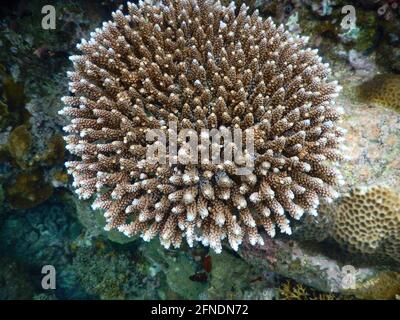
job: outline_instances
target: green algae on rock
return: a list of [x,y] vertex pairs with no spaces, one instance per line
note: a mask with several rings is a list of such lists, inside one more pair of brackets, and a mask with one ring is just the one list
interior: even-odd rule
[[141,273],[141,269],[137,264],[129,253],[123,253],[113,249],[107,244],[98,243],[97,246],[93,246],[89,248],[79,247],[73,260],[72,267],[76,274],[79,280],[87,291],[89,293],[103,299],[109,300],[154,298],[152,290],[148,290],[143,282],[144,274]]
[[[240,258],[231,254],[225,249],[220,255],[213,253],[210,254],[213,265],[211,272],[210,286],[207,291],[207,297],[210,299],[243,299],[246,289],[249,289],[251,281],[257,278],[256,269]],[[228,282],[227,279],[231,279]]]

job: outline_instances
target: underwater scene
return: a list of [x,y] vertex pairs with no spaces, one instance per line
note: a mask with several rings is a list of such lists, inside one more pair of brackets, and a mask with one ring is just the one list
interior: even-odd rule
[[128,1],[122,0],[14,0],[0,5],[0,300],[400,300],[400,0],[180,0]]

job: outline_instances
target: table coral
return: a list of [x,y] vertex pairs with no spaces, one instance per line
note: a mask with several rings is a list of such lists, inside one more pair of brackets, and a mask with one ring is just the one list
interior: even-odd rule
[[[328,80],[330,70],[316,51],[307,47],[308,38],[292,35],[269,19],[263,20],[256,11],[250,16],[246,4],[236,10],[233,3],[226,7],[215,1],[195,0],[188,2],[166,1],[162,6],[140,1],[139,6],[128,3],[126,15],[120,9],[113,13],[113,21],[105,23],[77,46],[83,54],[71,56],[75,70],[68,73],[71,95],[63,98],[65,106],[59,113],[71,117],[71,123],[64,127],[68,150],[79,158],[66,163],[69,173],[73,176],[77,194],[84,200],[96,196],[93,207],[105,210],[108,230],[117,229],[129,236],[139,234],[147,242],[158,235],[165,248],[180,247],[184,237],[191,247],[198,241],[218,252],[222,252],[222,240],[226,238],[235,251],[246,237],[254,244],[263,242],[258,227],[263,228],[272,237],[278,232],[291,234],[290,220],[300,220],[304,213],[315,214],[319,201],[331,201],[339,195],[336,190],[344,182],[337,166],[342,159],[340,149],[345,136],[338,124],[343,110],[334,103],[340,89],[337,82]],[[168,165],[146,156],[149,145],[145,136],[154,129],[166,135],[173,130],[169,123],[176,123],[179,130],[189,129],[198,137],[204,137],[204,130],[219,129],[222,134],[241,128],[249,138],[248,132],[254,130],[254,152],[246,147],[241,157],[243,162],[254,158],[254,172],[239,173],[242,164],[225,159],[218,164],[213,160],[190,163],[187,147],[181,140],[177,141],[179,164],[173,163],[175,154],[169,154]]]

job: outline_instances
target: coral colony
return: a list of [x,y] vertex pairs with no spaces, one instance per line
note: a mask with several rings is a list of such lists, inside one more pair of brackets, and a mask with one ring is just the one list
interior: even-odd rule
[[[329,66],[322,63],[317,51],[306,47],[308,38],[289,34],[282,25],[277,27],[270,18],[264,20],[255,12],[249,16],[245,4],[237,10],[232,2],[227,8],[219,2],[201,0],[142,2],[137,5],[127,2],[127,14],[119,10],[112,14],[114,20],[105,23],[77,46],[82,53],[71,57],[75,70],[68,73],[71,95],[62,99],[66,106],[59,112],[73,119],[65,128],[67,148],[80,159],[66,163],[69,173],[73,176],[77,194],[84,200],[96,195],[92,208],[105,210],[108,230],[116,228],[128,236],[139,234],[146,242],[158,235],[164,248],[179,247],[184,237],[190,246],[199,241],[219,253],[222,249],[221,241],[226,238],[234,251],[246,239],[253,245],[264,243],[260,233],[264,229],[271,238],[278,231],[291,235],[290,219],[298,220],[305,214],[315,215],[320,200],[330,201],[338,195],[334,189],[344,181],[336,166],[343,159],[340,150],[344,133],[337,125],[343,111],[333,103],[340,89],[337,82],[328,82]],[[226,133],[238,129],[242,130],[243,149],[228,143],[234,153],[241,152],[234,160],[213,161],[219,156],[215,154],[216,141],[211,142],[211,160],[201,160],[197,163],[178,161],[155,162],[156,155],[148,157],[148,147],[162,142],[149,143],[148,137],[155,129],[168,136],[170,123],[176,123],[178,132],[189,129],[197,133],[200,139],[209,137],[201,131],[215,129]],[[178,138],[175,142],[179,158],[189,157],[185,139]],[[254,150],[250,152],[246,146],[246,134],[253,133]],[[253,167],[248,171],[237,170],[245,164],[249,159]],[[177,155],[165,155],[171,159]]]
[[384,186],[374,186],[370,187],[364,187],[355,189],[350,193],[342,195],[341,200],[334,212],[327,211],[334,217],[332,223],[330,232],[336,241],[349,249],[349,251],[360,252],[364,254],[374,254],[383,257],[388,257],[400,262],[400,239],[398,235],[400,228],[400,198],[391,188]]

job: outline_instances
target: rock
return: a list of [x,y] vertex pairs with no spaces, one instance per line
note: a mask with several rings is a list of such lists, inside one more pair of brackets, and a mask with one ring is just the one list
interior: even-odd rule
[[73,259],[71,268],[82,286],[91,297],[97,297],[108,300],[135,299],[156,299],[154,287],[157,283],[151,280],[145,281],[145,276],[148,268],[135,258],[134,253],[126,252],[115,250],[108,244],[101,241],[101,239],[97,239],[95,245],[88,247],[79,247]]
[[[265,242],[263,246],[257,245],[255,246],[245,243],[239,253],[247,262],[253,265],[291,279],[324,292],[343,292],[342,283],[343,276],[341,263],[331,258],[329,258],[317,250],[308,248],[297,241],[288,239],[272,239],[268,237],[264,237]],[[376,274],[376,270],[369,268],[362,268],[358,270],[357,280],[363,281]]]
[[210,255],[212,263],[210,286],[207,291],[207,299],[243,299],[248,291],[245,290],[249,288],[249,284],[252,280],[257,279],[256,270],[243,260],[231,254],[226,249],[220,254],[215,254],[213,251]]
[[204,290],[208,287],[206,278],[205,281],[194,281],[193,277],[196,273],[198,265],[191,255],[182,250],[177,251],[173,250],[165,250],[156,238],[150,242],[142,245],[141,249],[145,258],[152,266],[151,268],[157,272],[162,272],[165,276],[166,285],[169,290],[160,292],[159,295],[164,299],[175,298],[192,299],[199,299],[203,294]]

